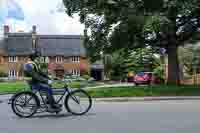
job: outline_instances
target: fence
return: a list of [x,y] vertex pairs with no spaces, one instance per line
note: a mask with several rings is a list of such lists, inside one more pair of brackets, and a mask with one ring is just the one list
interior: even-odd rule
[[181,84],[186,85],[200,85],[200,74],[194,74],[196,75],[192,75],[191,78],[187,79],[183,79],[181,82]]

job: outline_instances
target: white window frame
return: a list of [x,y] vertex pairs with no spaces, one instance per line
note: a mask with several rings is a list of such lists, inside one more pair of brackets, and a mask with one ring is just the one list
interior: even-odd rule
[[56,63],[62,63],[63,61],[63,57],[61,56],[56,56]]
[[18,72],[15,70],[9,70],[8,76],[11,78],[15,78],[18,77]]
[[80,62],[80,57],[78,56],[73,56],[72,58],[72,62]]
[[4,57],[0,57],[0,64],[3,64],[4,62]]
[[9,62],[17,62],[18,61],[18,57],[16,56],[9,56]]
[[80,76],[80,70],[78,69],[72,69],[72,75],[76,76]]
[[44,61],[45,63],[49,63],[50,62],[49,57],[44,57]]

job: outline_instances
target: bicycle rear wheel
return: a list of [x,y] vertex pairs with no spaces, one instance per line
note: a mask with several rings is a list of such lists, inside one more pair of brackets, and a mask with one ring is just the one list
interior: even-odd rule
[[39,102],[37,98],[33,93],[29,92],[21,92],[17,94],[16,94],[12,100],[11,106],[13,111],[17,116],[21,117],[26,118],[30,117],[36,113],[39,105]]
[[67,110],[69,112],[75,115],[83,115],[89,111],[92,106],[92,99],[86,91],[79,89],[81,90],[76,90],[71,92],[66,96],[65,103],[65,107]]

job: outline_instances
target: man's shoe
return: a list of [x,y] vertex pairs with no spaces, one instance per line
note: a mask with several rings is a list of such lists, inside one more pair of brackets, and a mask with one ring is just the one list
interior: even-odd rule
[[[60,105],[54,105],[53,107],[50,105],[49,104],[47,111],[51,113],[58,112],[62,111],[62,109]],[[59,107],[58,108],[58,106],[59,106]]]
[[55,104],[54,103],[53,108],[62,108],[62,104]]

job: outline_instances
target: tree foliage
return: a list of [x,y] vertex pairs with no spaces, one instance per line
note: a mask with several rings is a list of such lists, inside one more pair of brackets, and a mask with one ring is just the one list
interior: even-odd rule
[[[200,24],[199,20],[200,12],[200,0],[133,0],[63,0],[66,7],[66,11],[71,17],[74,13],[78,13],[80,16],[80,21],[85,24],[85,43],[87,48],[89,48],[89,54],[94,60],[99,59],[101,51],[109,52],[124,48],[131,50],[140,47],[144,47],[149,44],[155,48],[166,48],[168,56],[169,67],[168,70],[168,83],[179,83],[179,64],[177,52],[178,47],[182,45],[191,40],[191,39],[196,32]],[[196,39],[197,41],[200,39]]]
[[117,51],[116,51],[110,55],[106,55],[105,57],[106,61],[104,61],[105,71],[106,74],[108,78],[115,79],[123,79],[127,78],[128,71],[129,72],[133,72],[135,73],[143,71],[152,72],[157,68],[161,66],[161,61],[159,56],[156,56],[152,50],[153,49],[147,48],[137,48],[137,49],[130,51],[127,54],[126,49],[121,49]]

